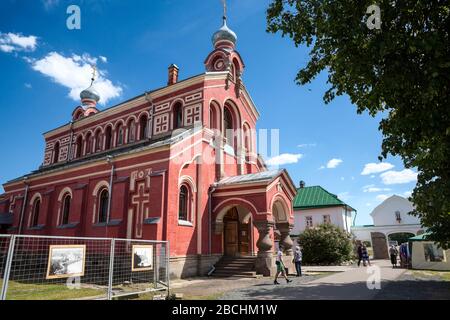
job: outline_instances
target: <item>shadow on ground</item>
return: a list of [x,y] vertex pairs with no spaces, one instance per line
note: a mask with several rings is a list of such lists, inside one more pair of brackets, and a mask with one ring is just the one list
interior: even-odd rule
[[376,299],[377,300],[409,300],[424,299],[426,300],[439,299],[445,300],[450,298],[450,282],[439,281],[407,280],[402,281],[395,281],[382,283],[380,290],[371,290],[367,288],[366,282],[360,282],[341,284],[337,284],[297,285],[294,283],[275,286],[271,284],[260,284],[251,288],[242,289],[227,293],[221,298],[226,300],[230,299],[247,300],[263,300],[267,299],[284,300],[368,300]]

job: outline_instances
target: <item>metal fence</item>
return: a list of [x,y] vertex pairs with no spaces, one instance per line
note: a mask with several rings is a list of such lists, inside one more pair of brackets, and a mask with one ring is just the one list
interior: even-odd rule
[[0,235],[0,300],[7,300],[99,299],[106,299],[110,300],[119,297],[159,291],[169,291],[169,244],[165,241],[158,241],[127,239],[100,238],[62,237],[20,235]]

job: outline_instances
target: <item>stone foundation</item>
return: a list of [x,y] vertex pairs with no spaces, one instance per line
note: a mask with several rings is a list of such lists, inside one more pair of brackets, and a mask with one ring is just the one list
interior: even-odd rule
[[210,271],[212,267],[222,256],[222,254],[216,254],[212,255],[194,255],[179,257],[170,257],[170,279],[176,279],[192,277],[197,276],[205,276]]

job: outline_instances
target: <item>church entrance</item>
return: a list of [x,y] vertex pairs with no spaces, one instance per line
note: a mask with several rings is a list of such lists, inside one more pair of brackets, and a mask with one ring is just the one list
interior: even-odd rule
[[250,244],[250,223],[244,223],[240,222],[238,210],[235,206],[229,210],[223,219],[224,227],[224,255],[229,256],[240,256],[249,254]]

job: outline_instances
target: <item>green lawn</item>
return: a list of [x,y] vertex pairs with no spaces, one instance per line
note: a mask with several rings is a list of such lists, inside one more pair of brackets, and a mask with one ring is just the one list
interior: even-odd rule
[[441,280],[446,281],[450,281],[450,272],[448,271],[441,271],[423,270],[417,271],[419,270],[414,270],[413,273],[414,275],[421,276],[436,276],[440,278]]
[[59,284],[27,284],[10,281],[8,285],[7,300],[58,300],[79,299],[105,295],[105,290],[90,288],[70,289],[67,287],[65,283]]

